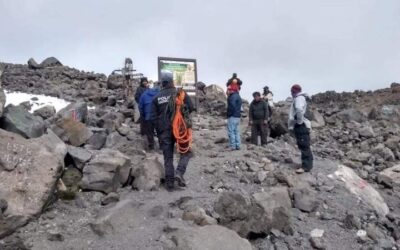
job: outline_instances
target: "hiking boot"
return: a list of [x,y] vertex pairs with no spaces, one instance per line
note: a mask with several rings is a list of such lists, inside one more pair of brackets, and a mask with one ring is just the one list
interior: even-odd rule
[[295,172],[298,174],[302,174],[306,171],[302,168],[298,168]]
[[177,173],[176,172],[175,179],[176,180],[179,187],[186,187],[186,182],[183,176],[183,174]]
[[175,188],[174,182],[166,182],[165,185],[165,189],[169,192],[173,192]]

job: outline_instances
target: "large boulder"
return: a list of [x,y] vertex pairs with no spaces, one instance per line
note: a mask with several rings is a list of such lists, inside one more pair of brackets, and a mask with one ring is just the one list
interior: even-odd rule
[[[269,233],[271,229],[276,229],[286,233],[291,233],[291,216],[290,212],[292,205],[288,190],[286,187],[274,187],[269,189],[264,192],[254,194],[253,199],[257,209],[252,213],[250,218],[253,224],[252,227],[252,232],[259,233]],[[261,223],[257,219],[256,219],[258,215],[265,224]],[[262,208],[260,216],[257,211],[260,206]]]
[[[17,134],[11,133],[0,129],[0,165],[0,197],[7,201],[7,209],[0,220],[0,238],[9,234],[19,227],[27,223],[31,218],[40,214],[52,195],[63,168],[62,154],[66,152],[64,143],[51,134],[39,138],[28,140]],[[56,143],[51,147],[51,143]]]
[[29,68],[32,69],[38,69],[42,68],[41,65],[36,62],[35,59],[31,58],[30,58],[27,63]]
[[83,176],[82,181],[80,185],[82,189],[87,190],[99,191],[106,193],[114,192],[121,186],[126,183],[129,177],[131,170],[131,160],[126,156],[118,151],[113,150],[109,149],[104,149],[100,151],[93,151],[93,157],[86,165],[83,169]]
[[286,233],[292,233],[292,228],[290,218],[290,210],[292,206],[287,187],[275,187],[269,189],[264,192],[255,194],[250,197],[243,196],[242,194],[231,192],[225,192],[220,195],[215,205],[215,210],[220,216],[220,223],[225,226],[237,232],[243,237],[248,237],[252,234],[268,234],[273,229],[281,230]]
[[176,249],[179,250],[205,250],[203,249],[212,250],[252,250],[252,247],[248,240],[242,238],[233,231],[218,225],[208,225],[210,226],[198,227],[192,227],[184,226],[179,228],[171,233],[173,242],[176,244]]
[[70,118],[68,119],[69,118],[65,119],[61,119],[57,121],[55,125],[52,126],[52,130],[65,142],[70,144],[71,145],[76,146],[80,146],[84,144],[88,139],[90,139],[93,134],[84,124],[80,122]]
[[355,121],[356,122],[361,123],[367,120],[367,115],[360,111],[361,110],[353,109],[347,109],[342,111],[337,114],[337,118],[339,118],[342,122],[347,123]]
[[389,209],[387,204],[383,198],[378,191],[373,188],[369,183],[361,178],[350,168],[343,165],[339,165],[337,171],[335,171],[335,176],[340,180],[344,182],[346,188],[352,193],[360,200],[373,209],[374,209],[377,214],[383,218],[389,213]]
[[283,135],[289,132],[288,127],[288,122],[290,106],[290,102],[281,102],[276,105],[275,106],[271,119],[270,126],[270,136],[273,137],[278,137]]
[[159,161],[158,157],[154,157],[156,158],[146,159],[133,171],[132,176],[134,177],[134,181],[132,185],[135,188],[142,191],[151,191],[158,190],[160,185],[161,179],[165,178],[164,177],[164,169],[163,164]]
[[200,105],[204,111],[205,112],[211,114],[218,115],[222,115],[226,114],[227,106],[227,97],[225,92],[224,89],[217,85],[210,85],[204,88],[204,92],[202,94],[203,98],[199,99],[200,103]]
[[40,65],[41,69],[42,68],[50,67],[63,66],[62,64],[57,58],[53,57],[48,57],[50,58],[47,58],[43,61],[42,62]]
[[79,121],[83,123],[86,123],[88,114],[88,107],[86,102],[75,102],[77,103],[72,103],[67,106],[59,111],[57,114],[57,119],[64,118],[71,118],[75,120]]
[[12,132],[17,133],[21,135],[26,138],[34,138],[39,137],[44,134],[45,130],[45,125],[42,119],[33,115],[21,106],[8,105],[5,110],[2,121],[1,127],[6,130]]
[[4,91],[1,87],[0,85],[0,118],[1,118],[3,114],[6,101],[6,96]]

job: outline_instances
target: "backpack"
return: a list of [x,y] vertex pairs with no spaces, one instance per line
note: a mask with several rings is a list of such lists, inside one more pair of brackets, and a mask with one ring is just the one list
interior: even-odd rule
[[[306,101],[306,110],[304,114],[304,118],[305,118],[310,121],[314,119],[314,116],[311,110],[311,98],[307,96],[303,95],[301,95],[305,97]],[[295,98],[293,104],[293,105],[295,109],[296,109],[295,103],[296,105]]]

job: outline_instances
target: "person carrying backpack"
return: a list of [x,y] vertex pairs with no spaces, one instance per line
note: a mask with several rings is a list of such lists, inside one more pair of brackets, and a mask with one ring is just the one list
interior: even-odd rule
[[313,167],[313,155],[311,149],[310,131],[311,129],[311,117],[308,104],[307,105],[308,94],[302,93],[302,89],[300,85],[296,84],[291,87],[291,94],[293,98],[293,101],[290,108],[288,126],[289,130],[294,133],[297,143],[298,147],[301,152],[301,159],[302,163],[300,167],[295,172],[299,174],[306,172],[310,172]]
[[[151,115],[156,127],[157,135],[160,143],[160,147],[163,152],[165,173],[165,187],[170,192],[174,190],[176,181],[179,187],[187,186],[183,177],[186,171],[189,161],[192,156],[191,147],[192,140],[190,115],[194,110],[194,108],[190,98],[183,90],[178,91],[173,84],[173,76],[172,72],[163,70],[161,73],[161,78],[162,90],[153,98]],[[176,171],[175,170],[173,159],[174,153],[175,143],[178,143],[178,152],[180,152],[180,159]]]
[[249,124],[251,127],[251,140],[253,144],[258,145],[258,134],[261,138],[261,145],[267,145],[267,130],[269,114],[268,104],[261,98],[261,94],[258,92],[253,93],[254,100],[251,102],[249,110]]

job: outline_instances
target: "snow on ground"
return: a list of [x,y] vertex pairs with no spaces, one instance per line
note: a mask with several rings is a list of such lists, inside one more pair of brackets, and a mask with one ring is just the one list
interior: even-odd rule
[[23,102],[29,101],[32,106],[31,111],[29,112],[34,112],[34,111],[47,105],[49,105],[53,106],[56,110],[56,112],[57,112],[71,103],[66,101],[65,100],[54,97],[47,96],[43,95],[39,95],[23,93],[19,92],[8,92],[7,90],[5,91],[6,97],[6,106],[10,104],[17,105],[21,104]]

